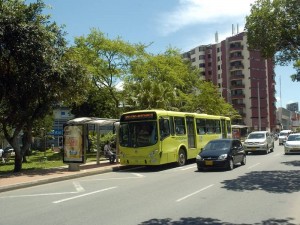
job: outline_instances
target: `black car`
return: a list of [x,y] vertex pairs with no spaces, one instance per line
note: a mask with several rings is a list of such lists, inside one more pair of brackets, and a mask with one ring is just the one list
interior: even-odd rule
[[215,139],[217,140],[212,140],[207,143],[197,156],[196,159],[197,167],[199,171],[203,170],[205,168],[224,168],[228,170],[232,170],[236,164],[240,163],[242,165],[246,165],[246,154],[243,148],[241,141],[237,139]]

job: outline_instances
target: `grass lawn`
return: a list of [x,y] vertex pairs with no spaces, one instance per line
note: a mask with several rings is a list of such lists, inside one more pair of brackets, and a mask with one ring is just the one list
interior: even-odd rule
[[[63,166],[67,165],[63,163],[63,160],[62,153],[53,152],[50,148],[46,153],[38,151],[32,151],[31,155],[26,157],[28,162],[22,164],[22,171],[30,170],[45,169]],[[9,162],[5,162],[5,163],[0,161],[0,175],[3,174],[11,173],[14,169],[14,156],[11,156]],[[87,153],[87,157],[86,162],[95,162],[96,164],[96,152],[91,152],[93,153]],[[100,160],[104,160],[104,158],[100,158]]]

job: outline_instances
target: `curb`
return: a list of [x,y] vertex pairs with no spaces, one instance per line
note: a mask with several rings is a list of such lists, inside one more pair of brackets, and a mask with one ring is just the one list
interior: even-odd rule
[[73,174],[63,175],[57,177],[45,178],[16,184],[4,186],[0,187],[0,193],[3,192],[15,190],[30,187],[56,182],[66,180],[82,177],[110,172],[114,171],[118,171],[122,169],[124,169],[124,167],[120,166],[116,166],[114,167],[110,167],[98,169],[91,170],[91,171],[83,169],[77,173]]

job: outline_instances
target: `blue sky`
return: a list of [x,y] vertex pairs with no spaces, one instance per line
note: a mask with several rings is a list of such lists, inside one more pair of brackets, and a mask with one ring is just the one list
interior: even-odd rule
[[[240,32],[244,30],[245,16],[250,14],[250,5],[255,0],[43,0],[46,4],[51,6],[52,8],[46,11],[58,25],[65,25],[64,31],[68,32],[66,37],[71,45],[75,37],[89,34],[91,28],[96,28],[107,35],[111,40],[119,36],[124,40],[133,43],[152,44],[147,51],[156,54],[163,52],[170,46],[175,47],[184,52],[203,44],[211,44],[215,43],[215,33],[218,32],[220,41],[232,35],[232,23]],[[291,65],[284,67],[276,66],[276,89],[277,107],[284,106],[289,103],[296,102],[300,102],[300,96],[299,91],[300,83],[292,82],[289,76],[295,72]],[[34,2],[34,0],[29,0],[26,2]]]

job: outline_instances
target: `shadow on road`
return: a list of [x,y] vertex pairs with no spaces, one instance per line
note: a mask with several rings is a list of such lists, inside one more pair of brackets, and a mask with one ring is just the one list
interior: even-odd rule
[[255,171],[251,172],[232,180],[226,180],[221,183],[225,186],[221,187],[233,191],[248,191],[261,190],[272,193],[288,193],[299,192],[300,188],[299,170],[290,170],[286,171]]
[[292,161],[283,162],[281,163],[289,166],[298,166],[299,168],[300,164],[300,160],[296,160]]
[[[189,217],[187,218],[182,218],[178,221],[172,221],[172,220],[168,218],[164,219],[153,219],[140,223],[140,225],[151,225],[155,224],[160,225],[196,225],[200,224],[213,225],[237,225],[237,224],[221,221],[217,219],[209,218],[197,217],[195,218]],[[258,223],[251,223],[251,224],[252,225],[268,225],[272,224],[289,225],[296,225],[296,224],[292,222],[293,218],[280,219],[270,218],[272,219],[265,220]],[[244,223],[239,223],[239,225],[250,225],[250,224]]]

